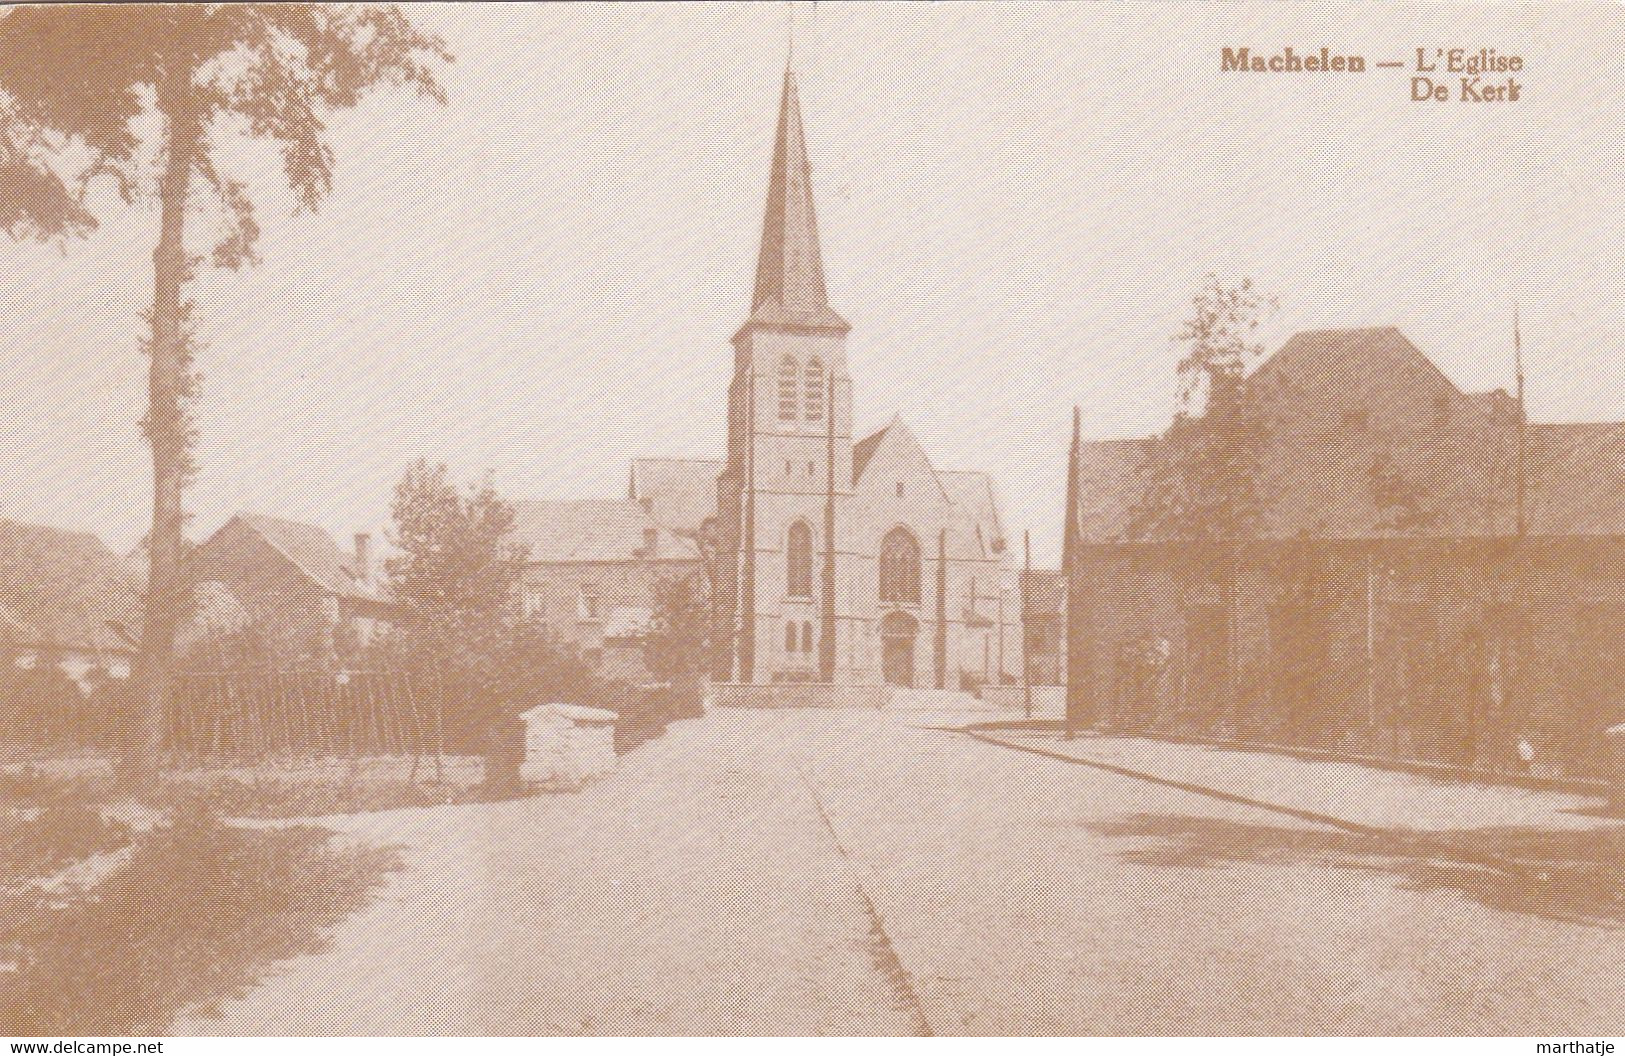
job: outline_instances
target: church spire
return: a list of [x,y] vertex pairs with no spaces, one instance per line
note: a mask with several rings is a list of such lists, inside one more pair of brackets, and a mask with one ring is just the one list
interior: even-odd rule
[[746,325],[786,326],[847,331],[851,327],[829,306],[821,257],[807,152],[793,67],[787,62],[764,218],[751,315]]

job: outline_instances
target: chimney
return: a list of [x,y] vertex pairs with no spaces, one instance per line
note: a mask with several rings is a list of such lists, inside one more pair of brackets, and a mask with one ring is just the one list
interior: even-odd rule
[[647,559],[655,559],[658,555],[658,528],[650,527],[644,529],[643,534],[644,539],[643,556]]
[[358,577],[363,584],[371,585],[373,577],[373,571],[371,565],[370,540],[370,534],[366,532],[356,532],[354,536],[354,563]]

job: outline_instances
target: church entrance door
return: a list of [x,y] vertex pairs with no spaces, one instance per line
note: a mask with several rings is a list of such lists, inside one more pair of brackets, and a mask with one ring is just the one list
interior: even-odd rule
[[894,611],[886,615],[881,621],[882,655],[882,672],[885,684],[910,688],[914,685],[915,645],[919,622],[906,613]]

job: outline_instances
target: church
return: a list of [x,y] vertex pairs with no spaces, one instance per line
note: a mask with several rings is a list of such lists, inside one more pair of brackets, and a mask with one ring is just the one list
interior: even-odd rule
[[[559,552],[532,552],[536,598],[551,592],[560,602],[535,602],[543,615],[557,611],[567,638],[578,641],[610,624],[625,628],[649,612],[651,579],[686,561],[707,581],[714,618],[714,685],[734,688],[739,703],[773,701],[750,687],[775,687],[814,704],[818,686],[853,687],[838,698],[887,700],[883,687],[972,691],[1020,683],[1022,671],[1019,583],[991,478],[983,472],[938,470],[899,417],[860,438],[854,432],[854,386],[845,349],[850,326],[828,301],[807,149],[793,69],[785,71],[753,294],[748,315],[733,338],[733,375],[729,390],[726,457],[720,460],[640,459],[633,462],[625,508],[598,500],[594,515],[607,519],[605,533],[582,525],[566,541],[542,524],[533,535]],[[576,535],[624,538],[623,553],[596,553],[596,563],[571,560]]]

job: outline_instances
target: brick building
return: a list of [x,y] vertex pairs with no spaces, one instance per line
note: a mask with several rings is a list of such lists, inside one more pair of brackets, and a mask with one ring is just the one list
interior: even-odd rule
[[700,553],[695,541],[656,521],[644,503],[631,499],[515,502],[514,540],[528,548],[529,561],[522,580],[521,595],[524,614],[549,626],[602,676],[637,683],[649,678],[643,659],[643,643],[654,612],[656,586],[662,579],[690,579],[701,575]]
[[[345,553],[326,531],[316,526],[257,514],[239,513],[190,552],[186,568],[194,587],[195,611],[190,629],[182,634],[187,646],[207,652],[212,637],[249,630],[272,661],[284,665],[318,665],[339,659],[372,642],[387,626],[394,611],[373,556],[370,538],[358,532],[353,553]],[[189,662],[207,664],[216,658],[196,654]]]
[[1299,333],[1256,370],[1243,385],[1263,427],[1253,473],[1260,516],[1246,537],[1217,543],[1135,536],[1132,524],[1161,466],[1157,438],[1096,442],[1078,449],[1078,547],[1069,591],[1072,628],[1090,654],[1074,705],[1082,715],[1110,725],[1343,747],[1476,765],[1517,766],[1520,741],[1533,747],[1537,772],[1592,772],[1602,766],[1601,730],[1625,717],[1620,691],[1625,655],[1625,423],[1521,423],[1518,402],[1504,392],[1464,394],[1395,328],[1377,328]]

